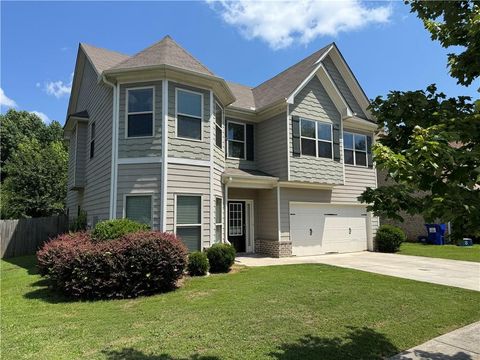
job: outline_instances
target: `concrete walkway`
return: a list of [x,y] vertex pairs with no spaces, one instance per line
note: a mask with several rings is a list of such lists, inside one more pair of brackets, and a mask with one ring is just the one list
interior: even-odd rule
[[389,359],[391,360],[466,360],[480,360],[480,321],[449,333],[445,334],[413,348],[405,351]]
[[480,291],[480,263],[454,260],[403,255],[390,254],[370,252],[356,252],[358,253],[338,254],[331,254],[314,256],[279,258],[273,258],[254,256],[241,256],[237,257],[237,263],[248,266],[263,266],[312,263],[315,264],[325,264],[404,278],[438,284],[473,290]]

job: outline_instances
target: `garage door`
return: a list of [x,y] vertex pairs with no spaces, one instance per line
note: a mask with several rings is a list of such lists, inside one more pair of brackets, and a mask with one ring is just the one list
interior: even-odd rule
[[362,251],[367,249],[367,216],[365,207],[342,205],[334,205],[314,203],[290,203],[290,235],[292,242],[292,254],[297,256],[322,254],[332,252],[349,252]]

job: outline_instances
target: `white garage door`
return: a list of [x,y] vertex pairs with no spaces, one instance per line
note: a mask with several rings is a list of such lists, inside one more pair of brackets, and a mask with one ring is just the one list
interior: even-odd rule
[[335,205],[312,203],[290,203],[290,235],[292,242],[292,253],[297,256],[321,254],[332,252],[349,252],[362,251],[367,249],[367,217],[366,208],[359,206]]

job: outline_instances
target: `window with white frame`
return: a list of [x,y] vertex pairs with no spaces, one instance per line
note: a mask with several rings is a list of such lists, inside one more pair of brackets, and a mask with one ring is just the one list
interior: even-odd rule
[[304,155],[319,157],[332,159],[333,155],[332,128],[331,124],[305,119],[301,119],[300,124],[301,154]]
[[202,101],[203,97],[202,94],[184,90],[176,89],[176,95],[177,133],[177,137],[199,140],[202,140],[202,116],[203,110]]
[[146,137],[153,136],[154,120],[153,102],[154,92],[152,87],[148,88],[137,88],[127,89],[127,137]]
[[228,226],[229,236],[243,236],[243,220],[244,222],[243,216],[244,212],[243,211],[243,203],[239,202],[233,202],[229,204],[228,221]]
[[215,103],[215,143],[218,148],[222,149],[223,147],[223,141],[222,137],[223,127],[223,110],[220,105],[216,102]]
[[218,243],[222,242],[223,226],[222,213],[223,203],[222,198],[221,198],[216,197],[216,201],[215,222],[216,226],[215,230],[216,232],[215,236],[217,244]]
[[95,122],[92,122],[90,126],[90,159],[94,157],[95,147],[95,135],[96,137],[95,130]]
[[152,195],[125,195],[125,217],[134,221],[146,224],[152,227]]
[[245,124],[233,122],[228,122],[227,129],[227,136],[228,148],[227,150],[228,154],[227,156],[231,158],[241,159],[245,159],[246,134]]
[[343,138],[344,154],[344,163],[359,166],[367,166],[367,137],[366,135],[347,132],[344,132]]
[[200,250],[202,227],[201,223],[202,211],[202,199],[201,195],[176,195],[176,227],[175,232],[182,240],[190,251]]

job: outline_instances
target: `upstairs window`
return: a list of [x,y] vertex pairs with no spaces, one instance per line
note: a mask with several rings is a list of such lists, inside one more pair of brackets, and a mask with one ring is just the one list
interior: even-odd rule
[[301,154],[311,156],[332,159],[333,155],[332,128],[331,124],[315,121],[305,119],[301,119],[300,126]]
[[228,132],[227,136],[228,146],[228,157],[238,159],[245,159],[246,134],[246,129],[245,131],[246,124],[239,123],[233,122],[228,122]]
[[153,123],[154,119],[153,104],[153,99],[154,95],[153,88],[149,87],[150,88],[141,88],[127,89],[127,137],[146,137],[153,136]]
[[344,146],[344,160],[345,164],[349,164],[359,166],[367,166],[367,136],[365,135],[352,133],[348,132],[344,132],[343,138]]
[[216,102],[215,103],[215,143],[218,148],[222,149],[223,147],[223,141],[222,137],[223,127],[223,110],[220,105]]
[[177,124],[176,128],[177,132],[177,137],[198,140],[202,140],[202,132],[203,96],[202,94],[184,90],[176,89],[176,112]]
[[96,137],[95,130],[95,122],[92,122],[90,128],[90,159],[94,157],[95,145],[95,135]]

